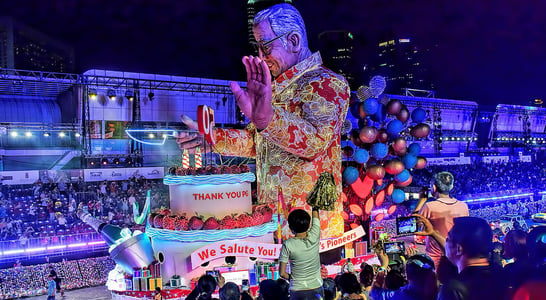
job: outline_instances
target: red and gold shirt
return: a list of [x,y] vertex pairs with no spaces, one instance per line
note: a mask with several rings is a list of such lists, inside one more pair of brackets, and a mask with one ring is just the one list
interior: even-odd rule
[[[310,211],[310,207],[306,204],[306,196],[322,172],[329,172],[333,174],[341,196],[341,164],[340,133],[348,108],[350,91],[346,80],[341,76],[322,66],[321,55],[317,52],[286,71],[274,80],[272,101],[274,109],[274,115],[269,125],[263,131],[257,131],[253,124],[249,124],[245,130],[227,129],[216,129],[216,150],[222,154],[256,158],[256,168],[258,187],[258,198],[260,203],[277,202],[279,189],[282,188],[283,198],[293,208],[302,208]],[[343,233],[343,220],[341,216],[342,205],[341,199],[333,212],[321,212],[321,222],[322,238],[338,236]],[[288,237],[290,232],[285,223],[283,227],[283,237]]]

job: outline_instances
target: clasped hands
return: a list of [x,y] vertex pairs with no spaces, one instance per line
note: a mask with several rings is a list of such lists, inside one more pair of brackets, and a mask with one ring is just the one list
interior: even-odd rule
[[[247,75],[247,89],[243,90],[236,82],[230,82],[230,87],[235,97],[237,103],[242,113],[255,125],[258,130],[264,130],[269,124],[273,116],[271,74],[265,61],[258,57],[250,56],[246,56],[242,59]],[[177,141],[180,149],[187,149],[193,152],[198,147],[200,147],[203,136],[199,134],[184,132],[178,132]],[[184,115],[181,121],[186,124],[190,130],[197,130],[197,123],[190,118]]]

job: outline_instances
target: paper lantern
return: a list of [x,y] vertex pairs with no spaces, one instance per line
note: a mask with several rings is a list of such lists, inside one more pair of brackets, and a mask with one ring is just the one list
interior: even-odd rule
[[387,213],[390,215],[394,213],[396,210],[397,206],[398,205],[394,204],[392,205],[387,209]]
[[400,189],[394,189],[392,193],[392,199],[394,203],[398,204],[402,203],[405,199],[405,192]]
[[385,196],[385,190],[381,190],[376,194],[375,201],[375,206],[379,207],[380,206],[383,204]]
[[372,126],[364,126],[360,131],[359,137],[362,143],[371,143],[375,141],[378,133],[378,129]]
[[363,212],[362,209],[359,204],[351,204],[349,205],[349,209],[354,215],[358,216],[362,216]]
[[417,107],[419,108],[416,108],[412,111],[411,116],[412,121],[416,123],[420,123],[424,121],[426,117],[426,112],[423,108]]
[[376,158],[377,159],[382,159],[386,157],[388,153],[388,146],[382,143],[377,143],[373,145],[370,151],[372,157]]
[[375,221],[379,222],[383,220],[384,218],[384,213],[378,213],[375,217],[375,219],[374,217]]
[[358,169],[354,168],[356,167],[348,166],[350,167],[346,167],[342,174],[343,180],[346,184],[350,185],[352,184],[358,179],[359,173]]
[[364,213],[368,215],[370,214],[373,208],[374,203],[374,199],[371,197],[367,200],[366,200],[364,209]]
[[384,168],[378,165],[374,165],[367,168],[367,174],[371,179],[376,180],[381,179],[385,176],[385,172]]
[[353,155],[353,159],[358,163],[360,164],[364,164],[369,160],[369,156],[370,156],[367,150],[360,148],[358,149],[357,149]]
[[420,157],[417,158],[417,162],[415,166],[415,169],[422,169],[426,167],[427,163],[427,161],[425,157],[418,156]]

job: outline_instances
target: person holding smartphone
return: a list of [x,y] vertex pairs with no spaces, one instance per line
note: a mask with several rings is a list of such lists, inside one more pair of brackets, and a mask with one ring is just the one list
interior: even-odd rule
[[[434,229],[438,232],[441,237],[446,238],[449,231],[453,226],[454,222],[453,220],[458,217],[469,216],[469,212],[467,204],[456,199],[450,196],[450,192],[453,188],[454,184],[454,176],[449,172],[443,171],[434,175],[432,183],[432,188],[431,192],[433,197],[432,201],[427,201],[427,197],[421,197],[414,213],[418,213],[417,212],[432,223]],[[443,252],[442,248],[434,238],[426,236],[426,253],[432,258],[437,269]]]

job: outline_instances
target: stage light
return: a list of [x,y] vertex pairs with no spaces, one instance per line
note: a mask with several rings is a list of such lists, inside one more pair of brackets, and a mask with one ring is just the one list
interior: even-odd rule
[[10,136],[15,137],[17,137],[18,136],[18,132],[14,131],[13,130],[10,134]]
[[80,137],[81,135],[81,134],[77,132],[76,134],[75,132],[75,137]]
[[26,138],[27,137],[32,137],[32,132],[28,131],[25,133]]
[[107,165],[108,163],[108,159],[107,158],[103,158],[101,162],[102,165]]
[[130,166],[132,165],[133,161],[131,157],[127,157],[125,161],[126,165]]
[[88,92],[88,94],[91,100],[96,100],[97,98],[97,90],[95,89],[89,89]]
[[134,99],[134,92],[130,90],[128,90],[125,92],[125,96],[129,101],[133,101]]
[[50,135],[50,133],[48,132],[44,132],[43,136],[45,137],[49,137]]
[[155,134],[151,133],[147,135],[149,136],[147,137],[151,138],[155,138]]
[[152,101],[154,97],[154,93],[150,91],[148,94],[148,97],[150,101]]
[[113,162],[115,165],[119,165],[120,161],[120,159],[119,158],[115,158],[114,157]]
[[66,136],[67,135],[63,132],[60,132],[59,134],[60,135],[58,136],[62,138]]
[[114,90],[110,89],[108,89],[107,94],[108,98],[111,100],[115,100],[116,98],[116,94]]
[[90,160],[89,163],[90,166],[94,166],[95,165],[95,161],[94,160]]

